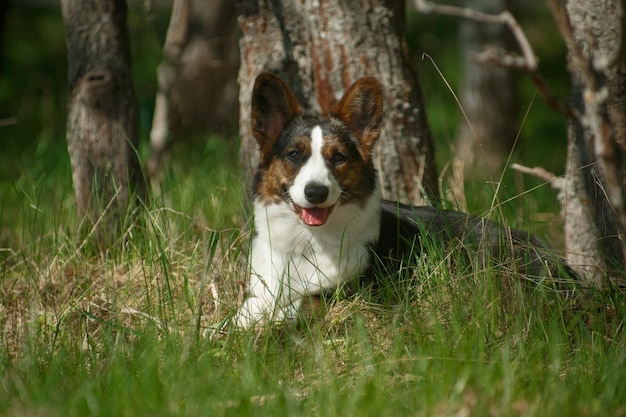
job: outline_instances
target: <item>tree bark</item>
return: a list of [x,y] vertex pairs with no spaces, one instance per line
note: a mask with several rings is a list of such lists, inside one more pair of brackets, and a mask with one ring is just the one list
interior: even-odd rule
[[239,65],[239,53],[238,48],[239,30],[236,25],[237,9],[234,0],[174,0],[172,14],[163,49],[163,60],[157,69],[159,88],[156,98],[152,128],[150,134],[151,153],[147,166],[149,178],[157,172],[163,155],[175,141],[184,137],[195,131],[232,135],[237,130],[238,114],[238,93],[237,72]]
[[404,35],[404,3],[391,0],[357,0],[349,2],[278,0],[242,0],[239,22],[241,30],[240,105],[241,160],[245,171],[250,174],[258,158],[256,146],[251,134],[250,119],[251,91],[255,77],[262,71],[269,71],[278,75],[291,87],[307,113],[326,115],[351,83],[363,76],[375,76],[381,81],[385,91],[385,120],[380,141],[375,156],[384,198],[421,204],[438,195],[437,178],[431,134],[424,108],[421,89],[406,47]]
[[159,167],[161,159],[170,144],[170,123],[172,102],[173,85],[179,74],[180,61],[181,55],[188,42],[189,18],[192,0],[174,0],[169,24],[163,48],[163,60],[157,68],[158,89],[155,100],[155,105],[150,136],[151,155],[147,163],[147,171],[150,179],[155,175]]
[[565,178],[565,186],[560,196],[565,216],[565,233],[568,262],[586,272],[589,282],[597,287],[607,286],[607,277],[612,284],[625,285],[624,270],[626,258],[626,246],[623,239],[626,228],[626,215],[624,199],[625,180],[623,160],[626,141],[626,63],[624,51],[624,12],[620,1],[601,1],[569,0],[565,6],[560,2],[552,0],[550,4],[558,25],[567,43],[572,77],[571,105],[579,115],[576,121],[570,123],[568,138],[568,153]]
[[[518,76],[512,68],[477,62],[475,55],[487,47],[511,50],[512,42],[508,27],[504,25],[462,19],[460,31],[460,39],[463,73],[460,96],[461,104],[467,118],[461,121],[457,130],[456,145],[456,157],[463,161],[466,168],[480,171],[483,175],[497,175],[513,146],[518,131],[518,99],[516,87]],[[486,13],[497,14],[506,9],[507,5],[505,0],[474,0],[466,7]]]
[[146,187],[136,151],[139,138],[138,110],[130,72],[130,48],[126,22],[127,7],[124,0],[62,0],[62,9],[65,25],[69,67],[68,96],[67,141],[72,166],[74,187],[79,214],[89,227],[95,229],[101,251],[118,236],[123,223],[134,206],[135,196],[143,197]]

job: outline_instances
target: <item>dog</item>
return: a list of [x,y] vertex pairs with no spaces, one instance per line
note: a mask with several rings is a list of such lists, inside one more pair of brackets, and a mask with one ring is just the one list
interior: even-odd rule
[[379,81],[371,77],[362,78],[353,83],[325,119],[306,117],[294,94],[280,78],[270,73],[262,73],[256,77],[252,95],[252,133],[258,145],[259,163],[253,178],[251,191],[254,207],[254,231],[249,262],[250,276],[247,297],[233,321],[239,328],[250,328],[265,323],[289,322],[295,318],[303,297],[328,291],[371,273],[376,263],[408,258],[421,247],[420,243],[424,236],[444,242],[456,241],[477,243],[481,251],[497,257],[504,247],[505,256],[517,259],[526,271],[545,269],[547,247],[530,234],[506,228],[488,220],[458,212],[430,207],[413,207],[381,199],[372,153],[380,136],[383,114],[383,93]]

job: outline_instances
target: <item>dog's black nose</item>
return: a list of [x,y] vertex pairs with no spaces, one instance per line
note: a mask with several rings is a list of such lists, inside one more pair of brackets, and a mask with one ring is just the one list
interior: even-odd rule
[[304,191],[305,197],[309,203],[314,204],[318,204],[322,203],[328,198],[329,190],[327,186],[319,184],[312,183],[306,185]]

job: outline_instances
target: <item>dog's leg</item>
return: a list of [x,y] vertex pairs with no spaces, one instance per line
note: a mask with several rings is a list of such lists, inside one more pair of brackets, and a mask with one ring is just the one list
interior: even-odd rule
[[240,328],[250,328],[266,322],[284,322],[295,318],[299,303],[299,299],[289,286],[289,268],[283,256],[270,250],[257,241],[253,245],[248,296],[235,318],[234,323]]
[[291,301],[289,296],[282,295],[289,290],[282,286],[272,289],[269,288],[262,278],[255,275],[251,277],[250,293],[244,303],[235,317],[234,323],[241,328],[250,328],[263,323],[268,322],[278,323],[291,321],[295,319],[300,302],[300,298]]

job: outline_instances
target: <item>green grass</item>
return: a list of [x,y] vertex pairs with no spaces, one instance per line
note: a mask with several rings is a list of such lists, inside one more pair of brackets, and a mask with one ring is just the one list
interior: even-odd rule
[[[361,294],[330,298],[323,314],[301,320],[298,326],[268,329],[260,334],[226,330],[222,335],[211,331],[237,308],[245,275],[243,267],[249,236],[243,229],[242,184],[226,142],[214,137],[206,144],[184,144],[173,151],[141,223],[130,230],[128,244],[103,259],[78,252],[69,170],[18,181],[14,187],[3,187],[3,237],[0,268],[0,415],[104,416],[287,415],[397,416],[500,415],[528,416],[577,415],[624,415],[626,398],[626,341],[623,334],[624,302],[621,294],[596,294],[587,298],[565,299],[549,287],[525,285],[493,267],[466,269],[459,255],[435,248],[429,257],[419,257],[416,268],[398,271],[387,302]],[[67,161],[60,146],[57,157]]]

